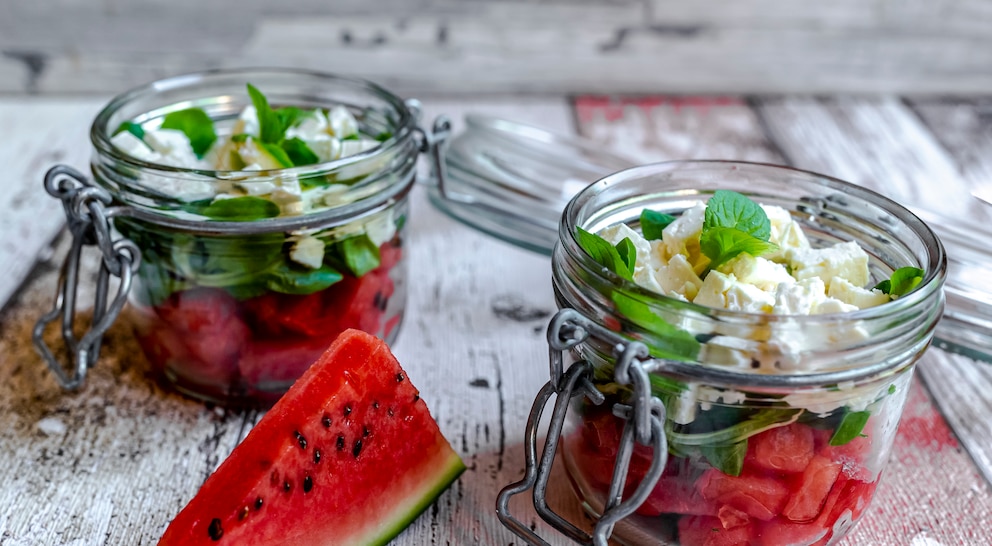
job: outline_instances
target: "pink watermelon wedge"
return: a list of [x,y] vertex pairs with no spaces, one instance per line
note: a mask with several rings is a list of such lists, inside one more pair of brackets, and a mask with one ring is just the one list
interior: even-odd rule
[[169,525],[159,545],[347,545],[384,544],[399,533],[438,497],[464,470],[464,464],[445,439],[416,390],[384,342],[359,330],[346,330],[271,409],[203,485],[199,492]]

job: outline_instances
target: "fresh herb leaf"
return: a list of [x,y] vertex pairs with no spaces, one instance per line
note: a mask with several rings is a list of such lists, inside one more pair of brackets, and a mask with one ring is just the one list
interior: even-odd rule
[[767,242],[770,235],[770,223],[765,212],[757,203],[737,192],[726,190],[717,190],[707,202],[705,210],[703,230],[719,227],[737,229],[747,234]]
[[676,220],[675,216],[659,212],[649,209],[643,209],[640,218],[640,225],[643,236],[648,240],[658,240],[662,239],[664,229],[670,224]]
[[633,272],[633,267],[628,267],[628,263],[621,255],[616,247],[598,235],[588,232],[581,228],[578,228],[577,239],[580,246],[597,262],[626,280],[632,280]]
[[871,415],[871,411],[858,411],[856,412],[847,412],[832,436],[829,441],[829,445],[834,446],[844,445],[861,435],[863,429]]
[[318,163],[320,161],[318,156],[310,149],[306,142],[301,139],[295,137],[290,139],[282,141],[281,145],[282,149],[287,155],[293,166],[309,165]]
[[888,387],[887,392],[890,395],[895,393],[897,389],[895,385],[893,384]]
[[637,251],[632,241],[627,236],[615,246],[615,247],[627,270],[632,272],[635,270]]
[[165,129],[172,129],[181,131],[186,135],[195,154],[201,159],[217,139],[212,119],[201,108],[190,108],[183,110],[171,112],[164,117],[161,127]]
[[242,143],[247,141],[247,140],[251,136],[246,133],[241,133],[230,136],[230,141],[237,143]]
[[353,133],[351,134],[346,136],[340,139],[343,141],[352,140],[360,140],[360,137],[358,133]]
[[894,271],[890,279],[884,280],[877,284],[874,288],[893,297],[901,296],[910,292],[919,285],[923,278],[924,272],[922,269],[914,267],[902,267]]
[[218,199],[213,201],[205,207],[195,207],[191,212],[205,216],[213,220],[228,221],[252,221],[275,217],[280,214],[279,206],[264,198],[253,196],[242,196],[228,199]]
[[281,167],[289,168],[295,166],[292,160],[285,150],[277,144],[259,141],[261,142],[257,142],[258,146],[265,150]]
[[113,135],[123,132],[128,132],[135,136],[139,139],[144,140],[145,132],[141,125],[132,121],[125,121],[119,125],[117,129],[114,131]]
[[742,194],[727,190],[717,190],[706,204],[703,226],[700,237],[701,250],[711,261],[710,268],[716,268],[743,252],[756,256],[775,250],[777,246],[769,242],[771,227],[769,219],[763,209],[756,203]]
[[286,106],[275,109],[274,111],[280,122],[281,127],[283,131],[298,124],[301,119],[311,113],[294,106]]
[[256,110],[259,123],[259,140],[264,143],[274,144],[282,140],[285,128],[280,117],[270,106],[266,97],[256,88],[248,82],[247,87],[248,93]]
[[340,253],[343,261],[348,270],[357,277],[361,277],[370,271],[376,268],[380,265],[380,254],[379,247],[369,238],[367,234],[357,236],[342,240],[335,245]]
[[691,333],[673,326],[652,311],[648,305],[620,291],[614,291],[611,297],[616,307],[617,313],[636,325],[651,333],[655,338],[648,344],[650,354],[657,358],[685,361],[694,361],[697,357],[702,346]]
[[730,444],[710,444],[699,446],[699,449],[704,458],[715,468],[725,474],[731,476],[739,476],[742,470],[748,443],[747,439]]
[[778,247],[774,244],[758,238],[738,229],[730,227],[713,227],[703,229],[700,238],[700,249],[711,261],[709,268],[716,268],[743,252],[756,256],[773,251]]
[[393,135],[392,133],[388,131],[383,131],[385,132],[381,132],[374,137],[376,141],[383,142],[390,139]]
[[268,271],[268,279],[266,285],[269,289],[279,293],[304,295],[323,290],[343,279],[343,275],[332,267],[324,265],[318,269],[311,269],[283,261],[275,268]]

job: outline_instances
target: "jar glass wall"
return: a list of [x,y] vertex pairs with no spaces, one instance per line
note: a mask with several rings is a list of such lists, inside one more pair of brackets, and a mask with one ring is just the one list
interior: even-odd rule
[[[831,544],[837,542],[866,510],[889,455],[916,361],[929,344],[942,308],[945,259],[939,242],[927,226],[908,211],[878,194],[820,175],[775,166],[725,162],[673,162],[635,168],[609,176],[584,190],[565,209],[553,262],[554,289],[560,308],[571,308],[624,337],[646,343],[653,358],[647,365],[652,394],[664,407],[668,450],[665,471],[637,513],[618,524],[613,536],[628,544]],[[622,222],[637,230],[642,209],[677,215],[721,189],[737,191],[762,204],[782,207],[801,225],[814,247],[854,240],[868,253],[872,285],[907,265],[926,272],[916,290],[890,302],[852,312],[802,316],[737,312],[706,307],[652,292],[609,272],[583,251],[576,239],[577,227],[592,232]],[[612,348],[591,340],[578,346],[573,357],[588,360],[595,368],[595,384],[608,401],[599,407],[582,398],[574,402],[561,439],[567,475],[589,512],[602,513],[624,422],[614,416],[614,404],[631,404],[631,389],[614,380]],[[654,455],[648,447],[636,445],[625,489],[628,495],[645,474]]]
[[[141,263],[129,299],[133,329],[152,367],[168,384],[193,397],[228,405],[268,405],[275,401],[345,328],[359,328],[392,342],[398,333],[406,301],[405,226],[409,213],[408,194],[414,181],[418,146],[414,138],[417,114],[401,100],[375,84],[323,74],[285,70],[213,71],[162,80],[119,96],[98,115],[90,132],[95,148],[91,165],[96,184],[110,191],[118,205],[111,213],[116,229],[141,249]],[[216,170],[170,166],[138,159],[117,147],[111,138],[124,121],[155,129],[169,113],[199,107],[213,120],[219,137],[225,138],[252,101],[245,89],[248,82],[264,93],[273,108],[293,107],[308,111],[345,107],[357,124],[358,135],[374,144],[335,159],[292,167],[263,170]]]

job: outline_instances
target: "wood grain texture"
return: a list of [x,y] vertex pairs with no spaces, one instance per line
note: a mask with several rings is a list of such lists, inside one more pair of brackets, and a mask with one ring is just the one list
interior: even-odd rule
[[992,10],[983,0],[948,0],[925,2],[844,0],[816,6],[784,0],[697,1],[655,0],[391,0],[328,2],[305,0],[286,5],[260,1],[234,2],[155,1],[104,2],[8,0],[0,6],[0,92],[114,92],[167,75],[224,66],[279,65],[318,69],[374,79],[402,93],[443,92],[616,92],[639,93],[676,92],[985,92],[992,82]]
[[65,163],[85,172],[90,152],[88,134],[90,123],[103,101],[95,99],[81,99],[50,101],[27,98],[14,98],[0,101],[0,126],[8,136],[0,147],[0,164],[5,166],[4,192],[0,192],[0,297],[0,309],[30,271],[42,250],[49,245],[66,220],[58,201],[48,196],[43,189],[43,178],[46,171],[55,164]]

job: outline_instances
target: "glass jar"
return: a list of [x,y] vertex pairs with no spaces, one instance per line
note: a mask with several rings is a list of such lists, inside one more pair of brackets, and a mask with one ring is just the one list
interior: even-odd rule
[[[560,448],[567,476],[587,512],[600,519],[592,538],[603,544],[609,534],[624,544],[835,544],[866,511],[889,455],[916,361],[928,346],[943,307],[944,251],[934,233],[910,211],[874,192],[821,175],[772,165],[690,160],[641,166],[608,176],[584,189],[565,208],[553,257],[553,284],[560,311],[548,333],[553,353],[586,371],[562,375],[552,360],[552,384],[560,404],[570,405],[562,423],[552,423],[552,451]],[[803,316],[737,312],[701,306],[651,292],[605,269],[578,245],[577,227],[593,233],[622,222],[637,230],[644,208],[676,216],[721,189],[742,193],[758,203],[783,207],[803,228],[813,247],[854,240],[868,253],[872,286],[906,265],[925,270],[917,289],[887,303],[853,312]],[[588,535],[565,525],[568,534],[582,542]]]
[[[274,402],[344,329],[358,328],[392,342],[398,333],[406,301],[405,225],[409,214],[408,194],[414,182],[417,158],[426,136],[417,126],[419,111],[415,102],[406,102],[374,83],[307,71],[267,69],[213,71],[161,80],[115,97],[96,117],[90,133],[94,149],[91,164],[95,187],[106,191],[112,199],[106,215],[120,235],[134,242],[141,255],[128,300],[134,332],[152,368],[168,384],[191,397],[227,405],[267,406]],[[359,133],[377,139],[377,145],[331,161],[271,170],[212,170],[178,167],[145,161],[121,150],[111,138],[126,121],[146,128],[158,128],[169,113],[196,107],[214,121],[219,138],[229,134],[244,109],[253,105],[245,85],[250,83],[264,93],[273,108],[288,106],[309,110],[345,107],[356,120]],[[232,200],[232,188],[242,189]]]

